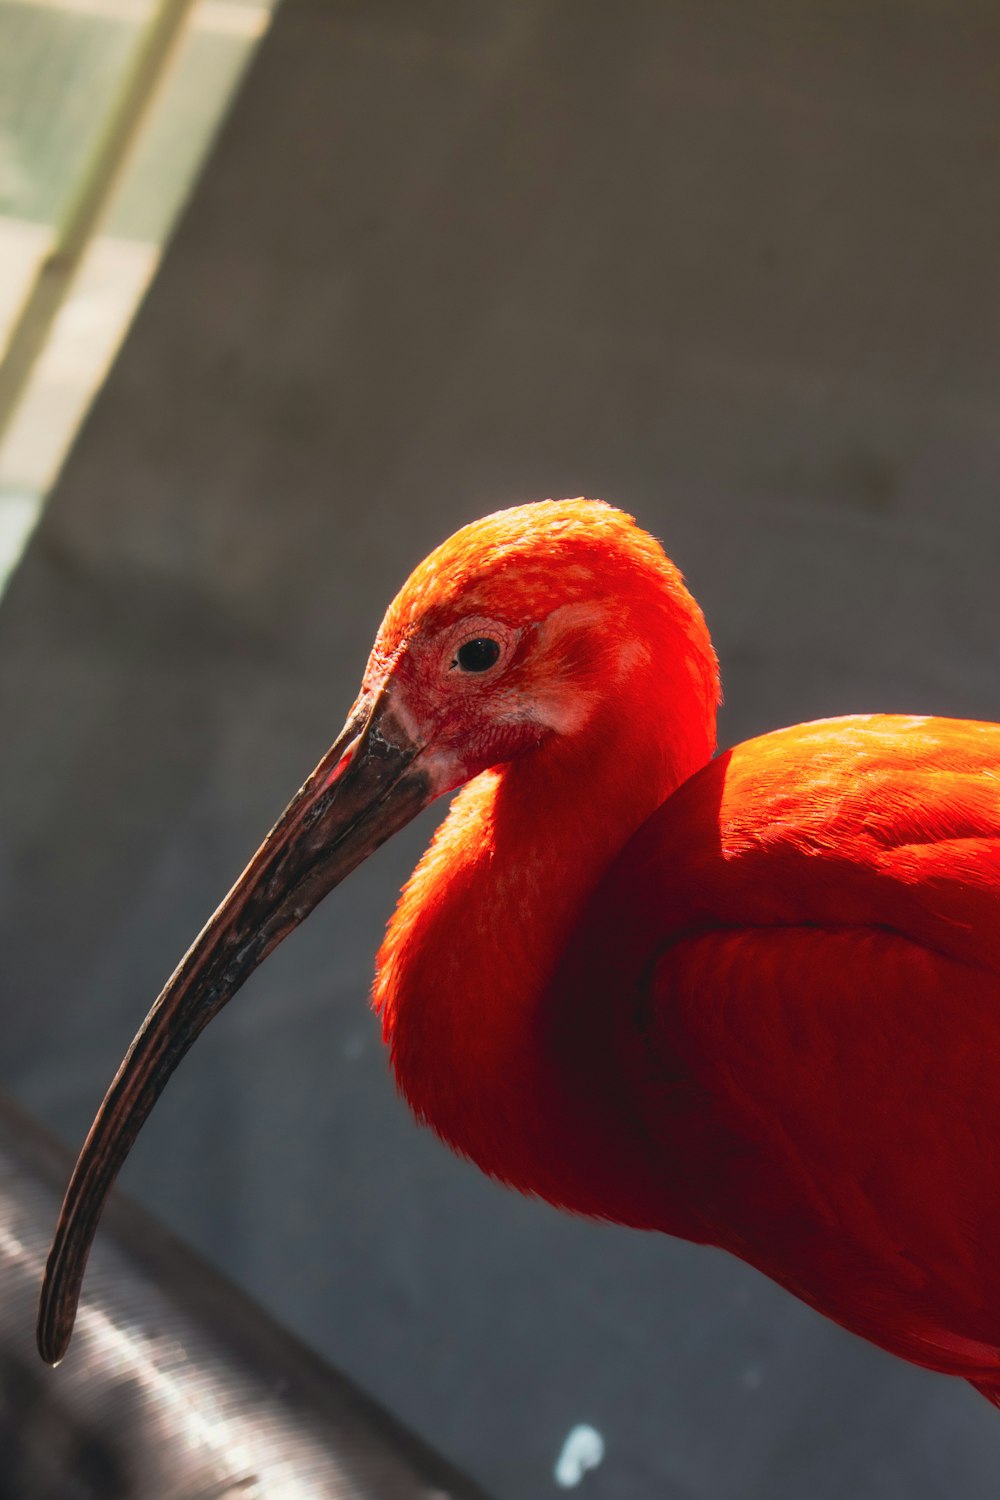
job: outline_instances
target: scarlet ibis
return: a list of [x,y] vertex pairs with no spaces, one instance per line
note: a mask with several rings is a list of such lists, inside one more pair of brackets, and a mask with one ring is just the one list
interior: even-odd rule
[[459,530],[416,569],[388,610],[344,730],[277,823],[163,990],[104,1099],[70,1184],[51,1253],[38,1323],[41,1356],[56,1362],[69,1342],[87,1253],[108,1188],[167,1078],[205,1024],[329,890],[435,797],[463,787],[403,893],[378,957],[374,996],[399,1086],[419,1119],[492,1176],[571,1211],[726,1248],[844,1326],[915,1363],[965,1377],[1000,1404],[1000,725],[937,718],[857,715],[774,731],[713,758],[719,672],[703,615],[659,545],[616,508],[580,499],[514,507]]

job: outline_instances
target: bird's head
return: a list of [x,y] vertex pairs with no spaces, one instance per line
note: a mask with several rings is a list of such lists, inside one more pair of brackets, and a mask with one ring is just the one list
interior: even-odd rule
[[705,701],[712,706],[718,693],[715,661],[700,612],[661,547],[625,514],[600,501],[577,499],[524,505],[489,516],[457,531],[417,567],[387,611],[370,657],[357,709],[369,714],[377,702],[416,752],[411,768],[422,770],[435,797],[554,738],[571,741],[599,714],[621,711],[636,674],[647,673],[662,684],[678,671],[695,678]]
[[39,1351],[55,1363],[69,1343],[86,1259],[105,1197],[155,1099],[197,1035],[260,963],[348,873],[432,800],[485,770],[550,746],[569,746],[595,725],[634,711],[636,677],[646,685],[646,708],[660,716],[678,702],[677,733],[696,736],[688,756],[696,764],[711,754],[717,681],[714,656],[700,612],[657,543],[618,510],[583,499],[525,505],[486,518],[458,531],[418,566],[388,609],[344,730],[289,805],[166,985],[114,1079],[85,1144],[68,1190],[49,1261],[39,1320]]

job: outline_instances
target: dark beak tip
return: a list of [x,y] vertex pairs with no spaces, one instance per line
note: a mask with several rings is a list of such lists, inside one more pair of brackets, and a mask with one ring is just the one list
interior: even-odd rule
[[62,1362],[68,1348],[70,1337],[60,1325],[58,1319],[54,1322],[50,1312],[43,1306],[40,1312],[36,1335],[37,1348],[42,1361],[54,1369]]
[[44,1363],[54,1369],[60,1365],[65,1356],[66,1348],[60,1346],[58,1341],[49,1339],[44,1332],[40,1329],[37,1336],[37,1347],[39,1355]]

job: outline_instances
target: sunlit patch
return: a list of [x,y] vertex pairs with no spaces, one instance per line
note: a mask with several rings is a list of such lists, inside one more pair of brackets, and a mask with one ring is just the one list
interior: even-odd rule
[[604,638],[612,608],[609,603],[590,600],[567,603],[554,610],[541,624],[531,696],[532,716],[540,723],[562,735],[575,734],[584,728],[602,697],[601,689],[587,689],[572,672],[547,674],[545,668],[548,661],[558,663],[560,653],[572,649],[575,639],[587,635]]
[[598,1430],[588,1424],[579,1424],[572,1429],[566,1439],[553,1471],[556,1484],[565,1489],[578,1486],[587,1473],[597,1468],[603,1460],[605,1453],[604,1439]]
[[559,734],[568,735],[577,733],[584,728],[600,700],[600,694],[596,691],[588,692],[571,683],[563,684],[553,683],[532,697],[533,717],[540,723]]
[[390,699],[390,708],[392,717],[398,725],[411,745],[420,745],[426,737],[423,727],[417,718],[408,707],[398,682],[392,688]]
[[622,679],[630,675],[634,670],[649,663],[650,653],[647,644],[638,637],[623,636],[618,645],[614,658],[617,675]]
[[464,756],[443,748],[435,747],[423,752],[420,759],[420,765],[427,777],[433,796],[437,797],[454,790],[466,780],[469,774]]

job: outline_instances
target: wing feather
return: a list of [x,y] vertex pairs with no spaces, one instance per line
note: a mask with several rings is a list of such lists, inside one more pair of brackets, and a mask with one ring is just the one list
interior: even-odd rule
[[1000,978],[889,932],[869,928],[790,928],[706,934],[675,944],[655,966],[644,1058],[634,1065],[635,1090],[648,1126],[669,1153],[687,1152],[700,1210],[718,1244],[738,1254],[844,1325],[913,1360],[968,1376],[1000,1368],[1000,1054]]
[[606,981],[621,997],[622,1051],[641,1111],[676,1180],[677,1160],[712,1237],[845,1325],[918,1363],[980,1378],[1000,1369],[1000,906],[1000,726],[880,716],[810,724],[752,740],[713,762],[670,797],[629,843],[596,896],[593,921],[601,927],[587,962],[609,955]]

